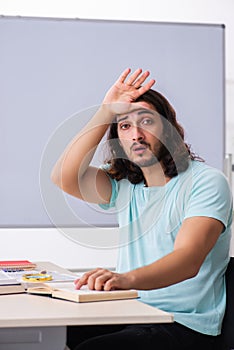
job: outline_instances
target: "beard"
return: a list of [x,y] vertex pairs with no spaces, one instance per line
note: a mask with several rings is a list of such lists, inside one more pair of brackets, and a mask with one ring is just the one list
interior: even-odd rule
[[151,149],[148,143],[144,142],[145,141],[139,142],[143,145],[146,145],[150,154],[147,159],[142,153],[142,155],[138,155],[138,159],[131,157],[131,155],[128,156],[125,152],[122,146],[119,141],[119,139],[110,139],[109,142],[110,142],[110,146],[111,152],[113,159],[117,160],[118,159],[127,160],[129,161],[140,168],[149,167],[158,163],[166,156],[167,156],[169,152],[163,143],[159,140],[152,150]]
[[136,161],[134,161],[134,164],[141,168],[148,167],[149,167],[158,163],[159,161],[157,157],[153,155],[148,159],[142,159],[142,160],[140,159]]
[[[159,163],[168,152],[167,150],[161,141],[158,141],[158,143],[151,152],[151,156],[150,157],[146,159],[143,154],[138,156],[140,157],[136,160],[128,159],[140,168],[149,167],[158,163]],[[144,142],[143,143],[144,145]],[[143,159],[140,159],[141,158]]]

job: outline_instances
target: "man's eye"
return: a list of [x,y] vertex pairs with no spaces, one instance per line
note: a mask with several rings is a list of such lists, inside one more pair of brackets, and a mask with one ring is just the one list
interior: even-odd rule
[[124,130],[128,129],[130,125],[126,123],[120,125],[120,129]]
[[148,119],[144,119],[142,122],[143,125],[149,125],[153,124],[153,123],[152,119],[146,118]]

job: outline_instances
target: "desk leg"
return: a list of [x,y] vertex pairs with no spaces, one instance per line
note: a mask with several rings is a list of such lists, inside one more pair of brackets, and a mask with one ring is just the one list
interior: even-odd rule
[[0,330],[0,350],[64,350],[66,342],[66,326],[63,327],[59,326],[57,327],[36,327],[2,328]]

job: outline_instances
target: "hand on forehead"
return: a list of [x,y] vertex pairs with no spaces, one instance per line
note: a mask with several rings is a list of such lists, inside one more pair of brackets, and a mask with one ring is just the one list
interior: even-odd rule
[[119,114],[116,115],[116,118],[117,122],[118,122],[120,118],[126,115],[131,116],[129,115],[139,112],[143,111],[141,112],[147,111],[147,110],[152,112],[152,114],[158,115],[158,114],[155,109],[152,105],[144,101],[138,101],[140,102],[135,102],[126,106],[126,110],[124,110]]

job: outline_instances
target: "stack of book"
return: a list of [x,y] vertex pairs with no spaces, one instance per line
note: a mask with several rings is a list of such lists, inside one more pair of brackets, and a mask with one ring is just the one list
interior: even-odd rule
[[36,266],[37,265],[27,260],[17,260],[15,261],[11,260],[9,261],[0,261],[0,294],[9,294],[24,293],[25,291],[24,285],[13,275],[10,274],[10,272],[17,271],[27,271],[35,268]]
[[10,276],[9,275],[8,273],[3,270],[0,269],[0,294],[9,294],[24,293],[25,291],[25,289],[22,283],[21,283],[16,279]]
[[0,261],[0,269],[6,271],[11,271],[28,270],[34,269],[36,268],[36,264],[31,262],[27,260],[12,260],[10,261]]

